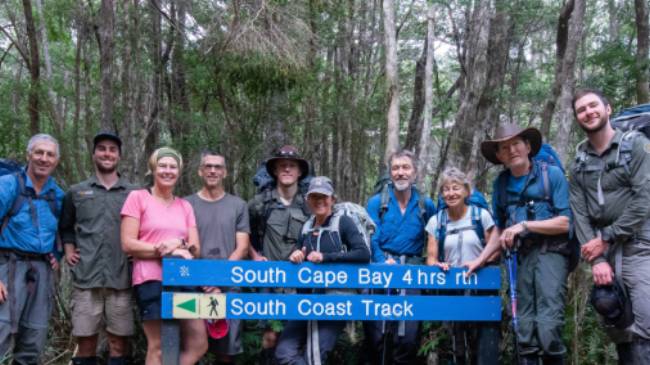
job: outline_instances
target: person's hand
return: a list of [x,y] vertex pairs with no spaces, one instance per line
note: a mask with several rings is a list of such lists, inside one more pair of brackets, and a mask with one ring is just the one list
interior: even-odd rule
[[162,257],[170,254],[182,245],[182,239],[174,238],[176,239],[170,239],[164,240],[158,243],[154,246],[157,254]]
[[52,270],[56,271],[59,270],[59,262],[55,256],[51,253],[49,254],[48,255],[48,259],[51,266]]
[[589,263],[598,257],[602,256],[608,247],[608,242],[604,241],[599,237],[597,237],[584,244],[581,248],[581,254]]
[[265,262],[269,260],[265,257],[266,256],[261,255],[258,255],[252,259],[255,261],[261,262]]
[[307,257],[307,260],[313,263],[319,263],[323,262],[323,254],[320,252],[316,251],[311,251]]
[[4,303],[8,298],[8,293],[6,288],[3,282],[1,280],[0,282],[0,304]]
[[609,263],[605,262],[601,262],[592,266],[592,271],[594,283],[597,285],[610,285],[613,283],[614,275],[613,271]]
[[170,253],[174,256],[179,256],[184,259],[193,259],[194,257],[187,249],[183,249],[178,248],[176,249],[175,249]]
[[202,288],[203,292],[210,294],[214,294],[221,293],[221,292],[220,288],[216,287],[208,286],[203,286]]
[[296,264],[300,264],[301,263],[305,260],[306,252],[306,247],[304,247],[300,250],[296,250],[290,255],[289,259],[292,263]]
[[392,258],[387,258],[385,261],[386,264],[396,264],[396,261]]
[[79,254],[80,250],[75,246],[74,245],[66,244],[65,246],[64,244],[65,256],[65,260],[69,266],[73,266],[77,264],[80,258]]
[[465,262],[460,266],[465,267],[468,269],[464,272],[465,277],[469,276],[482,266],[482,264],[478,258],[477,259],[471,260],[467,262]]
[[499,239],[500,245],[501,243],[502,248],[507,249],[511,248],[515,242],[518,235],[525,231],[525,229],[522,223],[518,223],[504,230],[501,235]]

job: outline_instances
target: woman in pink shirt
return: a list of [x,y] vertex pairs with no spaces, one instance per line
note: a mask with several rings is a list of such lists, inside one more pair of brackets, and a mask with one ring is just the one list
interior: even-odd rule
[[[154,151],[149,160],[149,168],[153,178],[153,186],[149,189],[137,190],[130,193],[122,208],[121,237],[123,250],[134,258],[132,280],[136,299],[148,345],[146,359],[146,365],[161,364],[161,346],[160,335],[161,327],[162,257],[168,255],[180,256],[189,260],[199,254],[199,241],[195,218],[191,205],[183,199],[174,196],[173,191],[182,170],[182,159],[179,153],[167,146]],[[195,364],[209,348],[203,320],[181,320],[182,342],[180,364]]]

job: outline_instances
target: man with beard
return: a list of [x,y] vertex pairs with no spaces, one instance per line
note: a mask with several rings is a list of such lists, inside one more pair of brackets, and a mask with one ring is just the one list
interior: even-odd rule
[[51,176],[60,159],[59,144],[52,136],[45,134],[36,134],[29,140],[27,148],[27,167],[16,173],[0,177],[0,216],[3,220],[0,238],[0,363],[6,363],[12,355],[14,364],[37,364],[47,341],[48,325],[53,304],[54,280],[53,270],[58,269],[58,262],[52,253],[58,252],[56,242],[56,233],[61,203],[64,194]]
[[[388,162],[391,182],[387,188],[388,198],[386,203],[382,202],[382,193],[372,196],[367,203],[367,210],[377,227],[371,241],[372,261],[376,263],[397,264],[413,264],[420,265],[424,263],[423,252],[426,236],[424,228],[429,218],[435,214],[435,207],[431,199],[422,197],[414,185],[417,175],[415,154],[406,150],[400,150],[391,155]],[[418,347],[419,321],[385,322],[365,322],[365,334],[371,363],[378,364],[389,357],[394,364],[408,364],[413,363]],[[409,294],[417,294],[419,291],[409,290]]]
[[488,161],[505,167],[494,182],[492,202],[495,222],[501,245],[506,249],[519,250],[516,288],[518,295],[517,310],[519,325],[516,333],[521,364],[539,364],[540,357],[544,365],[563,364],[566,348],[562,339],[565,301],[567,290],[566,282],[568,274],[570,249],[568,235],[570,217],[568,183],[561,169],[533,159],[542,146],[542,134],[535,128],[522,128],[515,124],[504,124],[498,127],[494,139],[481,142],[481,152]]
[[126,338],[134,334],[133,312],[128,258],[121,248],[120,233],[120,211],[127,196],[134,187],[116,172],[120,159],[122,142],[118,136],[110,132],[101,132],[94,137],[92,159],[95,169],[94,176],[71,187],[64,197],[62,217],[59,226],[65,251],[65,260],[71,268],[73,289],[71,297],[72,327],[72,334],[77,338],[78,352],[71,362],[75,365],[86,365],[97,364],[96,353],[98,334],[102,327],[106,329],[109,348],[109,365],[125,364],[127,348]]
[[[201,153],[201,159],[198,174],[204,183],[200,191],[185,198],[193,207],[197,223],[201,245],[201,258],[224,259],[236,261],[242,260],[247,256],[249,248],[249,235],[250,231],[247,204],[243,199],[225,192],[224,181],[228,174],[224,156],[215,152],[207,150]],[[231,319],[227,321],[229,330],[227,335],[221,339],[215,340],[209,337],[209,351],[215,354],[221,363],[233,363],[233,356],[243,353],[240,336],[242,327],[240,320]],[[211,293],[220,292],[219,288],[205,286],[204,291]]]
[[582,257],[591,264],[593,279],[596,286],[612,286],[615,280],[628,292],[634,316],[633,324],[624,329],[606,328],[616,344],[620,364],[650,364],[650,218],[650,142],[642,133],[634,131],[626,132],[614,130],[609,122],[611,108],[605,96],[598,90],[586,89],[577,91],[573,99],[574,112],[577,123],[586,133],[587,139],[578,146],[576,160],[571,170],[570,193],[577,237],[581,244]]

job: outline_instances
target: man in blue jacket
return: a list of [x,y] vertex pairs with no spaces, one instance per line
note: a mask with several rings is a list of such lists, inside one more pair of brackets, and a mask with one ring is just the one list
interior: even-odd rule
[[53,271],[59,264],[54,256],[58,218],[64,194],[51,176],[59,161],[59,144],[54,138],[46,134],[36,134],[29,140],[27,150],[27,167],[20,172],[0,177],[0,214],[3,218],[2,229],[0,237],[0,363],[5,363],[12,355],[14,364],[37,364],[39,355],[45,346],[54,290]]
[[[390,155],[389,163],[391,183],[382,191],[370,198],[367,205],[367,211],[377,226],[371,242],[372,258],[373,263],[423,265],[423,252],[426,236],[424,228],[429,218],[435,214],[435,207],[431,199],[421,196],[414,185],[417,175],[415,155],[411,151],[401,150]],[[372,363],[377,364],[390,357],[393,364],[409,364],[414,361],[419,343],[418,338],[419,322],[415,321],[385,322],[366,322],[365,331],[368,346],[373,350],[367,352]],[[418,291],[411,291],[412,295]]]

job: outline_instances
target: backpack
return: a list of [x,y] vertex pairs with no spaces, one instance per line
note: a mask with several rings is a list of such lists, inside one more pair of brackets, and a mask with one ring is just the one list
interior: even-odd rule
[[[380,194],[380,199],[379,220],[383,225],[383,218],[388,209],[388,205],[390,200],[390,195],[389,193],[392,188],[393,184],[389,174],[385,172],[374,185],[373,195]],[[420,220],[425,226],[427,222],[427,212],[424,193],[423,195],[415,188],[418,192],[419,200],[418,198],[419,218]]]
[[58,211],[56,199],[56,194],[54,190],[49,190],[46,194],[39,196],[36,195],[34,190],[26,187],[25,177],[22,171],[22,166],[18,163],[14,161],[5,159],[0,159],[0,175],[13,175],[16,180],[18,188],[18,193],[11,207],[7,213],[3,218],[0,230],[0,235],[8,224],[10,219],[18,213],[24,204],[29,204],[29,210],[33,226],[38,226],[38,219],[36,210],[32,201],[36,199],[45,200],[48,204],[53,215],[58,216]]
[[[333,214],[328,227],[322,230],[334,233],[341,252],[346,252],[347,248],[342,243],[339,230],[341,217],[344,216],[350,217],[361,234],[368,250],[371,252],[371,237],[374,233],[376,229],[376,225],[368,214],[363,206],[350,202],[342,202],[334,205],[333,210]],[[307,222],[303,226],[302,235],[306,235],[315,230],[313,228],[315,216],[311,216]]]
[[438,241],[438,258],[440,262],[444,262],[444,244],[447,234],[457,234],[466,230],[473,229],[484,248],[486,244],[485,239],[485,232],[481,218],[481,210],[490,211],[488,203],[483,194],[479,191],[474,189],[468,198],[466,202],[469,206],[471,210],[471,226],[466,227],[447,232],[448,217],[447,206],[441,196],[439,196],[438,203],[439,209],[437,215],[436,240]]

